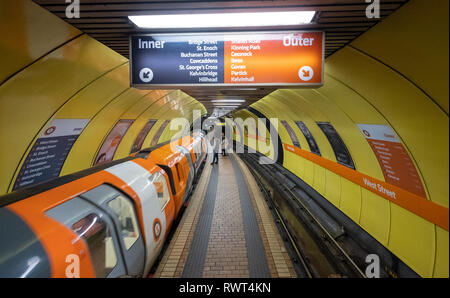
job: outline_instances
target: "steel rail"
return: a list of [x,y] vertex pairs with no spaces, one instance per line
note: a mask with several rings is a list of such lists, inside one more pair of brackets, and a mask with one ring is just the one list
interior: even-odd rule
[[305,259],[293,237],[286,225],[284,220],[275,205],[271,202],[269,202],[271,196],[267,192],[260,179],[259,174],[255,172],[253,168],[249,167],[249,169],[253,174],[258,185],[260,189],[263,193],[267,201],[270,205],[271,209],[276,215],[288,239],[290,244],[295,252],[296,256],[300,261],[302,265],[302,268],[305,272],[308,278],[314,278],[310,268],[307,264]]
[[[279,182],[279,184],[288,195],[292,197],[299,206],[302,211],[306,212],[307,216],[313,220],[309,223],[316,225],[322,233],[320,237],[332,245],[335,250],[339,254],[341,258],[335,256],[340,264],[345,263],[351,266],[344,266],[349,269],[357,276],[363,278],[367,277],[365,275],[353,260],[341,246],[321,223],[317,218],[301,200],[297,196],[292,190],[287,187],[273,174],[276,167],[267,165],[262,165],[257,161],[258,157],[253,154],[245,154],[244,162],[249,157],[252,161],[250,167],[256,167],[262,170],[274,180]],[[293,181],[286,177],[292,184],[297,185]],[[336,255],[334,254],[330,251],[331,255]],[[275,211],[279,214],[278,210]],[[325,246],[329,247],[328,245]],[[284,226],[284,220],[283,223]]]

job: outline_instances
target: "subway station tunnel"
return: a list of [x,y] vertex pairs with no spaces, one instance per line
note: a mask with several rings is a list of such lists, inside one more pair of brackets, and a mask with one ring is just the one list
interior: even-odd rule
[[[388,277],[449,277],[449,97],[448,0],[380,1],[379,17],[368,18],[369,4],[362,0],[272,1],[80,1],[79,12],[63,0],[4,0],[0,2],[0,256],[0,277],[138,277],[203,278]],[[323,74],[320,84],[300,87],[280,84],[266,61],[284,56],[276,52],[260,59],[262,72],[277,84],[204,86],[195,84],[162,87],[138,86],[132,83],[130,36],[150,34],[206,35],[211,32],[260,34],[293,31],[323,33]],[[314,11],[311,23],[291,25],[203,28],[138,28],[127,16],[275,12]],[[226,153],[213,160],[219,147],[226,148]],[[171,60],[161,60],[160,65],[169,67]],[[283,65],[287,70],[294,61],[286,60]]]

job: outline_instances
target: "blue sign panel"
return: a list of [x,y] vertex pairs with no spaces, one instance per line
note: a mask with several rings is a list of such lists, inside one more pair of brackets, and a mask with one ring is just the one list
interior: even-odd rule
[[156,35],[154,36],[131,36],[132,85],[147,84],[151,82],[152,85],[179,84],[211,84],[224,82],[224,40],[218,40],[218,36],[191,36],[187,37],[173,36],[169,35],[165,36]]

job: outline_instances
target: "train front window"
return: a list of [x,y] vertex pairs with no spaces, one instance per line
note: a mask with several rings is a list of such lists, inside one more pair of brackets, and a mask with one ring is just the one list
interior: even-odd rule
[[109,273],[113,270],[117,263],[117,259],[114,245],[109,227],[100,216],[95,213],[91,213],[78,221],[72,225],[71,229],[86,241],[90,254],[94,270],[97,277],[107,277]]
[[198,164],[200,160],[201,151],[202,150],[198,148],[200,147],[196,145],[194,148],[194,150],[196,162]]
[[124,242],[126,250],[129,250],[137,240],[139,237],[139,231],[135,214],[133,204],[130,200],[120,195],[109,202],[108,201],[108,205],[113,211],[117,216],[119,221],[120,227],[120,235]]
[[177,162],[176,167],[178,176],[180,181],[184,181],[184,175],[182,166],[178,163]]
[[164,177],[161,173],[155,173],[150,179],[150,181],[154,184],[160,204],[161,208],[161,210],[163,210],[169,201],[170,197],[166,181]]

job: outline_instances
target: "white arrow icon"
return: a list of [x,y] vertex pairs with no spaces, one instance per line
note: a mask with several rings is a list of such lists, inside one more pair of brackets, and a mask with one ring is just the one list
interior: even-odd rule
[[153,73],[151,69],[149,68],[144,68],[140,71],[139,76],[142,82],[147,83],[151,82],[153,78]]
[[309,66],[304,66],[300,68],[299,73],[299,78],[304,81],[308,81],[311,80],[314,75],[314,73],[313,69]]

